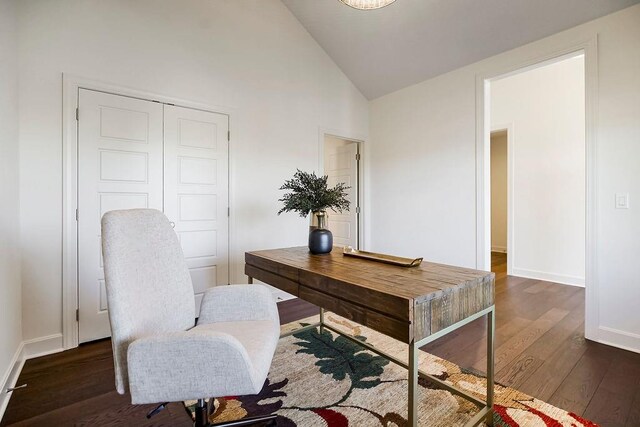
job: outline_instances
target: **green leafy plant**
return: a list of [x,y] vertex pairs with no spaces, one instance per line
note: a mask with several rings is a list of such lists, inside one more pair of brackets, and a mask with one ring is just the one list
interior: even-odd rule
[[285,194],[279,201],[283,202],[283,207],[278,211],[278,215],[284,212],[297,212],[300,216],[305,217],[311,212],[322,211],[329,209],[339,212],[348,211],[351,202],[347,199],[347,190],[350,188],[343,183],[336,184],[333,188],[329,188],[327,184],[328,176],[319,177],[314,173],[310,173],[304,172],[298,169],[292,179],[286,181],[280,188],[280,190],[290,190],[290,192]]

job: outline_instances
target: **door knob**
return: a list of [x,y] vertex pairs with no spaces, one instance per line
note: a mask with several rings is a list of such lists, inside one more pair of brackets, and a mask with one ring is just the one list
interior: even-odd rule
[[173,228],[175,228],[175,222],[171,221],[170,224],[172,227]]

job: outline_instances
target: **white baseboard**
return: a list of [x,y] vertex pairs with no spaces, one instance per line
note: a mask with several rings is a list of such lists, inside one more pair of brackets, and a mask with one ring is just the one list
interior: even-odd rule
[[63,351],[63,337],[61,333],[51,335],[28,340],[24,341],[24,355],[25,359],[30,359],[55,353]]
[[640,335],[619,330],[603,326],[598,327],[598,337],[597,342],[633,352],[640,353]]
[[524,269],[513,267],[509,274],[515,276],[552,282],[569,285],[583,287],[585,286],[585,281],[584,277],[571,276],[567,275]]
[[0,420],[1,420],[7,407],[12,394],[13,393],[6,393],[7,388],[10,388],[15,386],[25,361],[24,352],[24,343],[20,343],[10,363],[6,372],[2,378],[0,393]]
[[26,360],[46,355],[63,351],[63,343],[62,334],[58,333],[21,342],[12,359],[11,363],[0,384],[0,419],[2,419],[12,393],[6,393],[6,389],[15,386]]
[[295,296],[258,280],[254,280],[254,283],[258,283],[268,287],[271,291],[276,301],[276,302],[280,302],[290,300],[296,298]]
[[491,248],[491,252],[507,253],[507,247],[499,246],[492,246]]
[[280,302],[289,300],[297,298],[293,295],[278,289],[274,288],[272,291],[273,294],[276,299],[276,302]]

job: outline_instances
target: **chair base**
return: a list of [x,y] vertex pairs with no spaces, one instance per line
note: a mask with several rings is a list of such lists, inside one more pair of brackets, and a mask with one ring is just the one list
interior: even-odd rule
[[152,410],[147,413],[146,418],[149,419],[150,419],[157,414],[166,408],[168,402],[163,402],[157,406]]
[[277,426],[276,415],[249,417],[243,419],[231,421],[212,424],[209,421],[209,412],[208,403],[203,399],[199,399],[196,405],[195,412],[195,418],[194,427],[233,427],[256,426],[275,427]]

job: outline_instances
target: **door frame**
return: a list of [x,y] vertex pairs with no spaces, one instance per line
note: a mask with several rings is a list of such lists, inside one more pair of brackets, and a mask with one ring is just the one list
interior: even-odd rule
[[585,338],[599,342],[599,284],[597,278],[597,183],[596,179],[598,84],[598,35],[594,34],[590,38],[559,44],[533,57],[520,58],[516,55],[506,55],[499,65],[476,75],[476,248],[476,268],[490,271],[490,130],[490,87],[491,81],[557,61],[580,53],[584,54],[585,74],[585,193],[586,197],[585,240]]
[[[514,219],[513,198],[514,184],[513,179],[514,175],[513,171],[514,161],[513,138],[514,127],[513,123],[506,123],[491,127],[489,135],[489,147],[491,143],[491,134],[498,131],[507,131],[507,240],[506,244],[507,262],[507,275],[511,275],[513,270],[514,250]],[[491,236],[491,213],[489,213],[489,257],[491,261],[491,249],[492,245]],[[490,167],[489,169],[489,208],[491,208],[492,197],[491,192]]]
[[344,136],[350,133],[323,128],[319,128],[318,141],[318,173],[324,176],[324,149],[325,137],[329,136],[357,143],[358,145],[358,151],[360,158],[358,165],[358,186],[357,191],[358,197],[358,205],[360,208],[358,215],[358,230],[357,249],[361,249],[366,248],[366,243],[369,239],[365,232],[365,212],[369,212],[365,205],[365,200],[369,200],[365,196],[365,170],[369,170],[366,166],[367,157],[365,154],[366,149],[365,138],[362,136],[351,135],[353,136]]
[[221,114],[228,115],[230,136],[228,154],[229,214],[229,229],[228,250],[229,276],[233,264],[234,242],[232,238],[235,234],[235,224],[232,206],[234,206],[233,193],[234,184],[233,180],[235,159],[233,148],[234,137],[237,133],[235,128],[238,114],[236,110],[228,107],[206,104],[102,82],[67,73],[62,73],[62,140],[63,164],[62,243],[62,339],[64,351],[79,346],[79,323],[76,316],[79,302],[78,263],[77,255],[78,245],[78,235],[76,215],[78,204],[77,182],[78,176],[78,122],[76,118],[76,110],[78,106],[80,89],[85,89],[149,101],[176,105],[188,108]]

